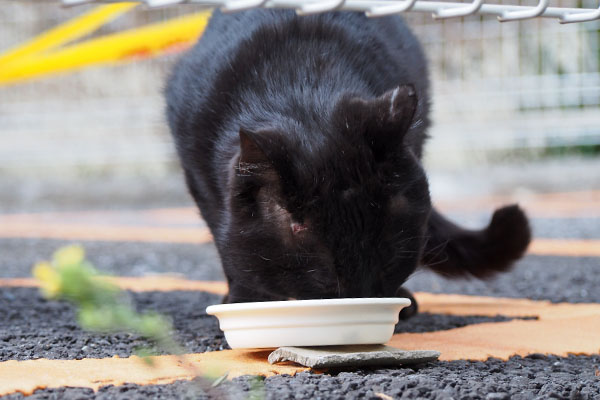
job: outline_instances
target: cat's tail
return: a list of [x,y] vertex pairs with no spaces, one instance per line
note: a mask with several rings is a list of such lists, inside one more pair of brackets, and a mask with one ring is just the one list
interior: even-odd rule
[[488,226],[481,230],[469,230],[462,228],[448,220],[437,211],[433,210],[428,223],[428,238],[422,258],[422,265],[444,276],[457,278],[473,276],[482,279],[490,277],[497,273],[509,270],[514,262],[524,254],[531,240],[531,233],[527,217],[523,211],[516,205],[496,209]]

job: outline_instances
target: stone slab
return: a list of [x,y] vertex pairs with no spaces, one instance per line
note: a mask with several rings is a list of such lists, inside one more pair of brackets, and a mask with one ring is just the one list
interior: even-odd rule
[[381,345],[346,345],[344,346],[300,347],[281,347],[272,352],[268,358],[269,363],[274,364],[279,362],[290,361],[312,368],[357,367],[368,366],[386,366],[416,364],[437,360],[441,354],[437,351],[429,350],[404,350],[389,346]]

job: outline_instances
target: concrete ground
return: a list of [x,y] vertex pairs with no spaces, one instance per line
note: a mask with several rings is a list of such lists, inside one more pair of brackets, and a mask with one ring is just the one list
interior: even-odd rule
[[[11,195],[3,190],[0,220],[0,287],[0,366],[12,360],[71,360],[130,356],[138,346],[150,345],[141,338],[126,333],[102,334],[85,332],[78,327],[73,310],[67,303],[44,300],[36,288],[6,284],[16,278],[30,277],[30,268],[37,260],[49,258],[56,248],[75,241],[83,244],[91,261],[102,271],[113,275],[141,277],[154,274],[176,274],[183,279],[216,281],[224,279],[212,242],[204,240],[193,243],[162,236],[167,228],[184,234],[197,232],[200,237],[206,228],[197,217],[178,176],[161,178],[162,186],[151,188],[152,180],[148,179],[130,185],[126,181],[91,184],[89,192],[80,187],[72,190],[81,196],[68,196],[66,185],[62,190],[40,187],[35,191],[15,188]],[[160,384],[104,385],[96,392],[89,387],[70,385],[36,390],[31,397],[42,399],[218,398],[319,399],[378,399],[401,398],[456,399],[535,399],[547,398],[588,399],[600,398],[600,335],[597,350],[583,353],[574,347],[571,354],[540,354],[527,344],[532,340],[517,335],[513,342],[523,340],[519,355],[481,360],[461,359],[460,355],[409,368],[357,369],[319,373],[308,371],[294,375],[274,375],[257,382],[252,376],[241,376],[200,392],[201,383],[184,381]],[[548,300],[552,303],[600,303],[600,195],[597,191],[575,192],[548,194],[527,193],[522,199],[532,219],[535,241],[531,251],[511,272],[490,281],[451,281],[425,271],[417,272],[406,285],[413,291],[430,293],[446,293],[516,299]],[[216,352],[229,349],[216,320],[203,311],[207,305],[219,303],[221,295],[195,290],[151,291],[131,292],[132,299],[140,310],[152,309],[172,317],[178,340],[191,353]],[[536,322],[537,316],[507,312],[490,315],[478,314],[475,308],[473,313],[426,311],[397,325],[396,333],[424,336],[444,332],[457,337],[473,328],[494,324],[500,327],[515,321]],[[509,196],[472,196],[468,199],[440,199],[440,206],[458,221],[474,227],[485,222],[493,204],[516,198]],[[23,393],[7,392],[6,399],[24,398]],[[140,228],[146,232],[142,238],[134,228]]]

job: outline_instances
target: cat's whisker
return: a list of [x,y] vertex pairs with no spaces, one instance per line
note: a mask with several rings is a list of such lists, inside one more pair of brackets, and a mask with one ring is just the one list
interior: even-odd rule
[[448,255],[446,254],[444,258],[437,261],[438,262],[428,263],[425,265],[428,267],[430,267],[438,265],[443,264],[449,260],[450,259]]
[[447,246],[449,242],[449,240],[445,240],[439,244],[427,250],[426,254],[428,255],[432,255],[435,257],[439,256],[445,249]]

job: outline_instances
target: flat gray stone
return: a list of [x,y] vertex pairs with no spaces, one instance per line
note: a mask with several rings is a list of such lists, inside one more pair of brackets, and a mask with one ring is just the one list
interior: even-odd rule
[[383,345],[345,345],[340,346],[300,347],[281,347],[272,352],[268,358],[269,363],[274,364],[278,362],[291,361],[312,368],[347,367],[404,365],[422,363],[437,360],[441,352],[430,350],[405,350]]

